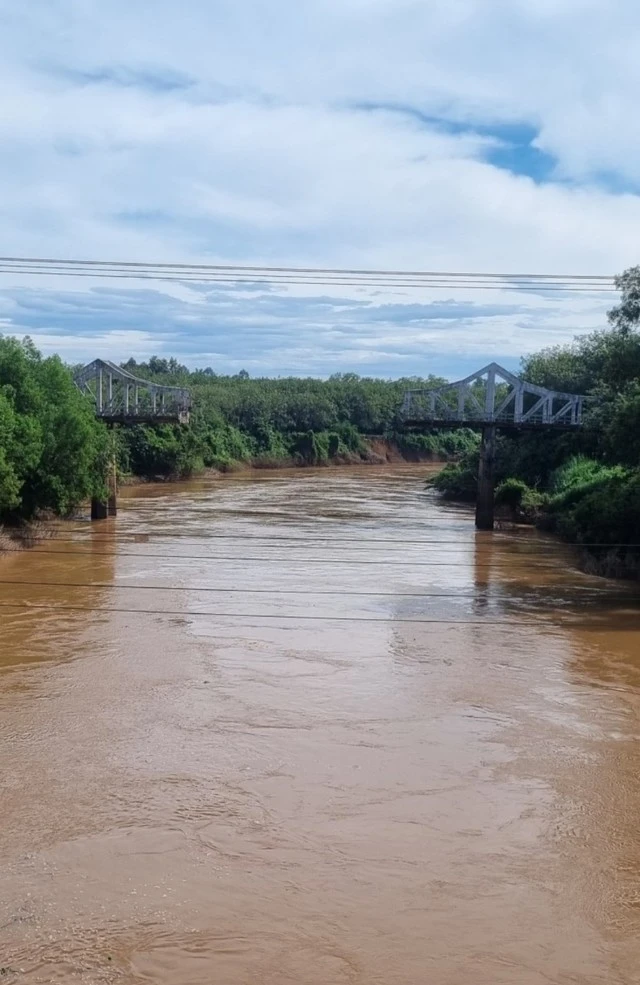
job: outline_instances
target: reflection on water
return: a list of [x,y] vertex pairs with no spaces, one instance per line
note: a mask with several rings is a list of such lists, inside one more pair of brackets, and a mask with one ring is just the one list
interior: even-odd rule
[[476,534],[469,512],[438,503],[424,489],[424,468],[266,474],[128,491],[118,520],[70,524],[35,551],[0,559],[0,729],[3,792],[0,834],[0,963],[16,981],[192,985],[327,985],[331,983],[473,985],[637,982],[640,963],[640,783],[640,606],[636,587],[586,577],[572,567],[570,550],[532,532]]

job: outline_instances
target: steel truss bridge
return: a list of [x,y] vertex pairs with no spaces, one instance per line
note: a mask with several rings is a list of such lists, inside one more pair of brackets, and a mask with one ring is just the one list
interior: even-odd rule
[[455,427],[484,427],[492,425],[503,428],[524,429],[552,428],[571,429],[582,426],[586,397],[548,389],[525,382],[494,362],[463,380],[433,389],[419,389],[406,391],[401,413],[406,426]]
[[192,404],[190,390],[183,388],[163,385],[140,379],[115,364],[98,358],[76,374],[74,380],[79,389],[93,400],[98,417],[108,423],[128,425],[142,423],[188,423]]
[[[115,364],[98,358],[78,372],[74,378],[76,385],[94,404],[97,417],[109,425],[124,425],[173,423],[188,424],[192,403],[189,389],[158,384],[138,378]],[[92,498],[91,515],[92,520],[102,520],[117,515],[117,482],[116,445],[112,440],[111,460],[106,479],[107,498]]]
[[482,441],[479,467],[476,512],[476,527],[481,530],[492,530],[494,526],[494,473],[497,429],[512,431],[531,430],[574,430],[582,427],[584,407],[587,397],[548,389],[523,381],[496,363],[492,363],[462,380],[433,389],[408,390],[405,394],[401,414],[406,428],[421,428],[466,427],[482,429]]

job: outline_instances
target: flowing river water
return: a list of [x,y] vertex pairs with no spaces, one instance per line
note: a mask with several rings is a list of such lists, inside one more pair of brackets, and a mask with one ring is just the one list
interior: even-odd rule
[[116,520],[63,524],[57,539],[0,559],[0,981],[144,985],[620,985],[640,982],[640,601],[637,588],[579,574],[569,549],[531,532],[476,534],[470,512],[441,503],[424,490],[425,467],[274,473],[127,491]]

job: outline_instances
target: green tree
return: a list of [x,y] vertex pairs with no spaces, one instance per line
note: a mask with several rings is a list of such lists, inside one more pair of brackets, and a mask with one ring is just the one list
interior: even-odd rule
[[29,519],[39,511],[50,511],[60,514],[68,513],[87,497],[100,490],[104,483],[104,470],[108,436],[103,425],[96,421],[93,409],[74,385],[71,373],[57,357],[43,359],[30,340],[20,341],[10,338],[0,338],[0,520]]

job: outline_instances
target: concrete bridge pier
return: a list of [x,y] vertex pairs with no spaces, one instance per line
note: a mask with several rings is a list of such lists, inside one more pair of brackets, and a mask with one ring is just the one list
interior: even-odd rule
[[109,515],[108,510],[108,502],[94,496],[91,501],[91,521],[105,520]]
[[478,481],[478,489],[476,511],[476,529],[484,531],[492,531],[494,527],[494,479],[496,440],[496,425],[488,425],[482,428],[482,437]]
[[91,502],[91,521],[103,520],[108,518],[117,516],[117,462],[114,454],[109,467],[109,473],[107,481],[107,495],[105,499],[94,497]]
[[108,500],[107,504],[109,516],[113,517],[117,516],[117,462],[115,452],[111,463],[108,490]]

